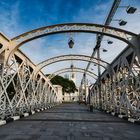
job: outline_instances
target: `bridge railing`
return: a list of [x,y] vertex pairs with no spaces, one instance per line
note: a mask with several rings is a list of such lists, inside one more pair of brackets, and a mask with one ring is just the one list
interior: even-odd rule
[[56,99],[57,93],[54,87],[53,86],[47,79],[40,71],[36,77],[34,75],[34,69],[33,65],[34,64],[30,65],[31,62],[26,58],[28,57],[23,56],[21,52],[17,52],[19,53],[13,55],[8,65],[4,67],[4,63],[1,64],[0,75],[0,118],[3,119],[9,116],[22,115],[27,112],[29,112],[40,109],[45,108],[57,102]]
[[91,91],[91,102],[95,108],[99,108],[107,112],[109,112],[115,115],[117,115],[135,119],[138,120],[140,119],[140,65],[138,61],[137,57],[133,50],[129,48],[128,48],[121,54],[123,55],[118,56],[118,59],[112,63],[113,71],[113,73],[109,73],[106,71],[102,74],[100,83],[101,85],[101,97],[100,101],[101,103],[101,107],[99,104],[99,84],[97,81],[96,83],[93,87]]

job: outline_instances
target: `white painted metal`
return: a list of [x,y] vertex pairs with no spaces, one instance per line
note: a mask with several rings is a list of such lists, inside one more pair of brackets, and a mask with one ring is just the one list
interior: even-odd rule
[[[113,67],[114,73],[113,75],[107,71],[104,72],[101,77],[101,93],[102,109],[107,111],[108,112],[113,112],[115,116],[117,113],[120,117],[124,116],[130,118],[129,120],[139,120],[140,118],[140,65],[138,59],[138,58],[132,48],[129,47],[123,51],[113,62],[111,65]],[[98,95],[98,82],[97,84],[96,82],[91,91],[92,96],[91,99],[92,104],[93,104],[97,109],[99,104]]]
[[[99,61],[97,58],[93,57],[92,59],[90,56],[82,55],[76,55],[72,54],[70,55],[63,55],[51,58],[46,60],[42,62],[37,65],[34,71],[35,77],[41,69],[51,64],[62,61],[74,60],[78,60],[79,62],[79,60],[84,61],[86,61],[101,65],[104,69],[109,69],[110,67],[109,63],[106,62],[100,59]],[[100,64],[99,63],[100,61]]]
[[[57,75],[68,72],[72,72],[70,71],[75,72],[79,72],[84,73],[85,71],[85,69],[75,67],[75,68],[70,69],[72,68],[67,68],[61,69],[57,71],[56,71],[48,76],[47,79],[48,77],[48,82],[50,80]],[[87,71],[87,75],[88,75],[96,80],[97,80],[98,76],[94,73],[90,71]]]
[[[139,120],[140,118],[140,58],[140,51],[139,47],[140,41],[139,36],[133,33],[123,30],[111,27],[96,24],[72,23],[69,24],[63,24],[45,27],[34,30],[16,37],[11,40],[6,37],[0,33],[0,43],[4,45],[0,50],[0,119],[3,119],[9,116],[13,117],[23,115],[27,116],[28,112],[30,112],[44,108],[52,107],[56,101],[57,93],[53,85],[49,82],[45,76],[40,70],[47,65],[60,61],[69,60],[76,60],[91,61],[98,64],[99,61],[101,66],[107,69],[101,76],[101,81],[97,80],[92,89],[91,94],[92,94],[91,101],[94,106],[95,107],[99,108],[99,81],[101,85],[101,93],[102,109],[108,112],[114,112],[115,114],[124,115],[133,120]],[[110,65],[102,60],[99,60],[96,58],[92,58],[88,56],[76,55],[71,55],[56,57],[48,60],[41,63],[37,66],[32,63],[23,53],[17,50],[21,45],[29,41],[46,35],[64,32],[81,32],[98,33],[110,36],[121,40],[129,44],[131,46],[118,56],[111,65],[112,69],[109,68]]]

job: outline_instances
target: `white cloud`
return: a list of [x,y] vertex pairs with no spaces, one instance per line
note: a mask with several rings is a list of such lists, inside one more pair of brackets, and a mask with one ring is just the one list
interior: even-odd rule
[[[17,35],[22,29],[20,29],[18,25],[20,24],[18,24],[19,20],[19,6],[20,2],[18,1],[9,7],[9,5],[7,3],[3,2],[0,3],[3,5],[4,9],[1,9],[0,20],[0,30],[9,37],[11,38]],[[9,10],[6,10],[7,9]]]
[[[75,44],[73,49],[71,50],[69,49],[67,45],[67,41],[68,37],[64,36],[62,38],[64,39],[64,43],[60,46],[59,42],[57,43],[54,39],[55,45],[52,40],[51,44],[52,43],[54,46],[55,47],[51,49],[51,46],[49,52],[47,46],[46,48],[42,47],[45,45],[45,40],[43,43],[39,42],[38,42],[34,44],[39,44],[39,48],[37,49],[37,53],[38,53],[36,57],[41,53],[43,55],[39,56],[40,60],[42,59],[42,60],[46,58],[46,59],[52,57],[60,55],[68,54],[72,53],[73,54],[82,54],[91,56],[90,55],[92,54],[93,48],[95,44],[95,35],[91,34],[74,34],[73,37],[74,35]],[[109,46],[106,42],[103,41],[102,44],[102,48],[104,48],[108,50],[108,52],[106,53],[102,53],[101,51],[101,58],[106,61],[108,62],[112,62],[115,57],[125,48],[127,44],[123,43],[123,42],[113,38],[108,37],[104,37],[104,40],[111,39],[109,40],[113,40],[114,43],[113,44]],[[135,32],[137,32],[137,34],[140,30],[139,25],[139,15],[140,17],[139,10],[133,15],[126,15],[125,13],[121,14],[121,18],[125,17],[126,18],[128,22],[127,26],[121,27],[121,28]],[[62,68],[69,67],[71,63],[71,62],[67,61],[69,62],[62,62],[51,65],[43,69],[44,72],[47,73],[53,72],[57,70]],[[87,18],[91,18],[91,9],[90,9],[86,12],[85,12],[81,10],[80,14],[78,18],[80,19],[82,17]],[[72,62],[79,67],[86,68],[87,64],[87,62],[85,63],[80,61],[78,62]],[[102,5],[94,9],[97,11],[101,9],[102,9],[103,12],[106,8],[106,5]],[[95,73],[97,73],[97,66],[95,67],[92,63],[91,68],[94,68]],[[116,23],[112,22],[112,25],[120,28]],[[117,11],[116,17],[119,16],[120,18],[120,11]],[[101,14],[100,17],[102,20],[104,18],[104,14],[102,12],[102,16]],[[83,77],[79,73],[77,77]],[[80,78],[78,78],[78,83],[80,83]],[[94,20],[98,20],[98,18],[94,19]],[[39,59],[34,58],[36,59],[34,60],[39,60]],[[78,17],[73,17],[76,18]]]
[[98,23],[103,24],[106,17],[104,16],[108,14],[108,12],[109,8],[112,3],[112,1],[109,1],[107,2],[103,4],[102,4],[99,2],[101,4],[97,4],[90,7],[90,8],[85,10],[81,8],[79,12],[79,15],[75,15],[73,18],[73,21],[86,22],[94,23]]
[[[84,34],[76,33],[73,35],[74,41],[75,39],[75,44],[73,49],[69,49],[68,46],[67,42],[69,38],[69,34],[61,35],[57,34],[55,38],[55,36],[46,37],[35,40],[24,45],[21,48],[30,59],[36,64],[42,61],[51,57],[68,54],[76,54],[91,55],[95,44],[95,34]],[[20,15],[19,10],[20,1],[19,1],[12,5],[6,13],[3,9],[1,14],[0,15],[0,30],[10,37],[16,36],[17,34],[21,33],[23,29],[19,27],[19,17]],[[95,7],[90,6],[92,7],[91,8],[86,10],[80,9],[79,15],[73,17],[73,21],[99,23],[103,23],[104,19],[105,19],[108,12],[107,9],[109,10],[112,1],[108,1],[110,2],[104,4],[98,5]],[[137,8],[136,14],[132,15],[127,15],[123,9],[118,9],[115,18],[123,18],[128,21],[127,25],[121,28],[137,33],[140,33],[140,5],[134,4]],[[108,37],[104,37],[105,40],[109,39],[113,40],[113,44],[109,46],[104,41],[102,44],[102,48],[108,49],[108,53],[101,53],[101,58],[106,61],[110,62],[125,48],[126,44],[122,43],[122,42],[112,38]],[[49,66],[43,69],[44,72],[47,73],[53,72],[59,69],[70,66],[71,62],[60,62],[62,63],[57,63]],[[76,67],[76,65],[79,67],[86,68],[87,63],[79,61],[80,62],[73,62]],[[116,23],[112,21],[111,26],[114,26],[120,28],[117,23]],[[91,64],[91,68],[94,68],[94,69],[97,74],[97,66],[95,69],[95,66]],[[80,80],[79,80],[82,76],[78,74],[78,84]],[[9,6],[5,3],[0,2],[6,7]],[[122,3],[122,4],[131,2],[128,0]]]

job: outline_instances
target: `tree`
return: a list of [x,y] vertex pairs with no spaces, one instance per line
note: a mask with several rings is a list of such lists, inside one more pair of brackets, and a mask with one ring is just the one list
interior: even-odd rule
[[62,88],[63,92],[71,93],[75,93],[73,92],[77,91],[77,89],[75,83],[71,80],[64,78],[61,76],[56,75],[55,77],[51,79],[51,83],[55,85],[59,85],[63,87]]

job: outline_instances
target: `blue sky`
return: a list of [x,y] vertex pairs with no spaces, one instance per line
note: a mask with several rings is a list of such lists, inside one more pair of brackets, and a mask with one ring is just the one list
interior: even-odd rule
[[[109,11],[114,0],[0,0],[0,12],[1,10],[0,19],[0,31],[2,32],[10,38],[12,38],[20,34],[40,27],[54,24],[74,22],[83,22],[103,24]],[[78,54],[91,55],[95,44],[95,38],[96,38],[95,34],[74,33],[72,34],[64,33],[66,34],[58,34],[45,37],[32,41],[20,47],[21,50],[36,64],[42,61],[51,57],[68,54]],[[136,14],[132,15],[126,15],[125,9],[119,8],[116,13],[114,19],[123,19],[128,21],[127,25],[121,28],[137,33],[140,33],[140,0],[122,0],[121,5],[131,5],[137,8]],[[113,45],[107,46],[107,42],[102,42],[102,48],[108,49],[108,53],[101,53],[101,58],[109,62],[110,62],[127,46],[122,42],[108,37],[104,37],[104,41],[105,40],[109,39],[114,41]],[[49,73],[57,70],[61,68],[68,67],[70,66],[71,62],[61,62],[49,66],[43,69],[44,73]],[[69,49],[67,43],[70,36],[72,36],[75,42],[75,45],[73,49]],[[82,62],[73,62],[75,66],[85,68],[88,63]],[[110,26],[114,26],[120,28],[117,22],[112,21]],[[92,64],[91,67],[96,73],[97,69]],[[81,78],[82,76],[77,75]]]
[[[103,23],[103,19],[98,16],[103,14],[106,15],[108,11],[103,9],[106,9],[112,2],[112,0],[84,0],[0,0],[0,5],[1,13],[3,13],[4,14],[0,17],[5,16],[8,20],[9,18],[9,23],[11,26],[11,28],[16,28],[16,33],[14,34],[6,33],[9,32],[2,28],[0,29],[4,32],[10,37],[32,29],[34,29],[43,26],[54,24],[72,22],[94,22]],[[0,22],[1,21],[5,19],[0,18]],[[100,9],[99,7],[100,4]]]

